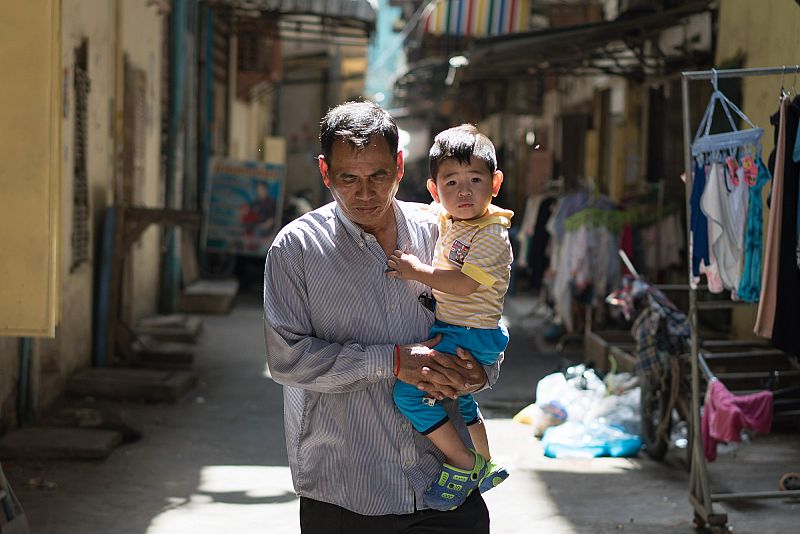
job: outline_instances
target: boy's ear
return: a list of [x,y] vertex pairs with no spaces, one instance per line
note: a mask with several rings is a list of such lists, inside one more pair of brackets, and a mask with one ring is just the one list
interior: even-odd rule
[[492,196],[495,197],[498,195],[501,186],[503,182],[504,176],[502,171],[498,170],[493,173],[492,178]]
[[436,202],[440,202],[440,200],[436,183],[432,178],[429,178],[426,183],[427,188],[429,192],[433,198]]
[[324,155],[319,155],[317,159],[318,159],[318,164],[320,173],[322,177],[324,185],[328,188],[330,188],[329,168],[328,164],[325,159]]

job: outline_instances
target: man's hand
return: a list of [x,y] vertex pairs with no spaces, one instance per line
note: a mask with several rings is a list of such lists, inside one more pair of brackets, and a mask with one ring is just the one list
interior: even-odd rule
[[400,250],[395,250],[393,254],[388,258],[387,263],[389,269],[386,274],[392,278],[398,278],[408,280],[418,280],[418,274],[424,271],[428,266],[420,261],[417,257],[412,254],[407,254]]
[[442,400],[447,397],[456,398],[460,395],[478,390],[486,383],[487,377],[483,368],[472,356],[469,352],[459,348],[455,356],[439,352],[431,349],[440,341],[441,335],[421,343],[399,346],[399,353],[400,361],[398,379],[413,385],[419,389],[427,392],[438,400]]

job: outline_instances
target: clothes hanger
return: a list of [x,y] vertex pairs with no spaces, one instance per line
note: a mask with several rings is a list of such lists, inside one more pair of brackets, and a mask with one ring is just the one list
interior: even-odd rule
[[[764,132],[762,128],[755,126],[745,114],[718,89],[718,77],[716,69],[712,69],[712,76],[711,80],[713,91],[706,110],[695,135],[692,145],[692,155],[702,163],[724,161],[725,156],[733,150],[746,145],[757,146]],[[718,101],[728,121],[730,129],[728,132],[711,134],[710,130],[716,105]],[[734,122],[731,109],[751,128],[739,130]]]

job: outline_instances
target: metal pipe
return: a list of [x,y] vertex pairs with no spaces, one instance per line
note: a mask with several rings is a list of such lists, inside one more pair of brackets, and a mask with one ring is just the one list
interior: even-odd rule
[[[696,290],[690,286],[689,291],[689,309],[688,318],[690,325],[691,353],[690,357],[691,367],[691,422],[693,434],[691,471],[690,476],[690,496],[694,495],[702,510],[695,510],[705,517],[713,514],[713,509],[707,475],[700,438],[701,434],[700,415],[700,384],[698,328],[697,315],[697,299]],[[685,188],[686,221],[688,231],[691,232],[691,208],[690,203],[693,181],[692,168],[690,120],[689,80],[688,76],[682,76],[682,105],[684,148]],[[687,246],[689,281],[693,279],[691,256],[691,250]],[[695,489],[699,490],[700,494],[695,494]]]
[[31,338],[24,337],[19,339],[19,344],[18,348],[19,354],[19,369],[18,390],[17,411],[18,425],[21,426],[27,423],[29,418],[30,404],[30,370],[31,362],[32,342]]
[[800,73],[800,64],[793,66],[772,67],[760,68],[749,68],[699,71],[687,72],[682,72],[683,79],[698,80],[712,79],[716,75],[717,79],[726,78],[737,78],[757,76],[786,74],[787,73]]
[[796,498],[800,497],[800,490],[789,490],[785,491],[774,491],[752,492],[732,493],[712,494],[712,500],[717,502],[722,501],[748,500],[757,499],[783,499]]

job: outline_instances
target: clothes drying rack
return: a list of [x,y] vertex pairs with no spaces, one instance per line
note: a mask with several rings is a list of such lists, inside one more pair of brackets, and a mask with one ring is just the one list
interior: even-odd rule
[[[745,303],[733,301],[711,301],[699,302],[697,298],[698,289],[691,286],[692,266],[689,260],[688,269],[690,283],[689,292],[689,310],[688,317],[691,329],[691,405],[692,415],[691,466],[689,490],[689,500],[694,509],[695,525],[702,528],[708,528],[713,532],[727,532],[727,513],[715,513],[713,504],[717,502],[758,499],[782,499],[800,497],[800,490],[786,491],[762,491],[735,493],[712,493],[702,445],[700,413],[700,374],[703,373],[707,381],[715,378],[705,360],[698,337],[698,309],[728,308]],[[692,139],[690,129],[690,100],[689,81],[776,75],[795,74],[800,70],[799,66],[695,71],[682,72],[682,100],[686,202],[687,234],[691,228],[691,217],[690,202],[693,178],[692,173]],[[731,356],[743,353],[727,354]]]

